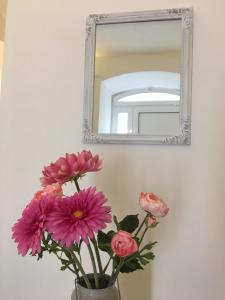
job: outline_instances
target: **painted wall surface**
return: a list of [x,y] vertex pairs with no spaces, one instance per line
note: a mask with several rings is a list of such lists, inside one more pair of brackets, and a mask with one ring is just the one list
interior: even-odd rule
[[[3,54],[4,50],[3,52],[4,48],[4,42],[0,40],[0,83],[1,81],[2,72],[3,62]],[[1,87],[1,82],[0,85]]]
[[[58,271],[59,266],[54,257],[47,256],[41,262],[37,262],[30,256],[23,258],[18,256],[15,245],[11,240],[11,226],[20,215],[23,208],[38,188],[40,172],[43,166],[66,152],[78,151],[84,148],[88,148],[104,157],[104,169],[99,173],[86,177],[82,182],[82,187],[88,184],[95,185],[109,197],[114,213],[120,217],[125,213],[136,213],[139,191],[153,191],[164,199],[170,207],[170,213],[153,232],[151,238],[159,242],[155,250],[157,255],[153,263],[143,271],[121,277],[120,282],[122,289],[123,300],[171,300],[175,299],[190,300],[223,300],[225,293],[224,279],[225,275],[225,220],[224,216],[225,206],[224,196],[225,192],[225,126],[224,122],[225,106],[225,39],[224,0],[159,0],[155,1],[143,0],[105,1],[101,0],[83,1],[38,0],[9,1],[6,35],[5,61],[0,109],[0,157],[1,161],[0,176],[1,199],[0,204],[0,299],[9,300],[56,300],[69,299],[73,286],[73,277],[68,273]],[[81,139],[85,29],[85,17],[91,13],[97,13],[131,11],[178,7],[194,7],[195,16],[194,24],[193,104],[192,109],[192,144],[188,146],[159,146],[81,145]]]

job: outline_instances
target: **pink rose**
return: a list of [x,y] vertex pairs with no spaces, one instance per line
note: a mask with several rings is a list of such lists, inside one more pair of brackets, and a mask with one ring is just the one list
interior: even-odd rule
[[163,217],[168,213],[169,209],[165,203],[157,196],[153,193],[145,193],[141,192],[139,199],[141,207],[147,212],[151,213],[154,217]]
[[114,235],[111,242],[111,247],[113,251],[117,256],[121,257],[125,257],[129,256],[138,251],[138,247],[137,242],[133,239],[131,234],[125,231],[120,230],[117,234]]
[[149,216],[146,221],[146,225],[150,227],[156,224],[157,220],[156,219],[154,216]]

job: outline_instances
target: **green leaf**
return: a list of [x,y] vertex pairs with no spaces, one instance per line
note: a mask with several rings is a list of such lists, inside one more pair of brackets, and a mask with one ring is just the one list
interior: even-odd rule
[[46,243],[47,245],[51,239],[51,235],[49,234],[47,234]]
[[111,243],[112,238],[115,234],[115,232],[111,230],[107,233],[105,233],[101,231],[99,232],[97,237],[98,243],[98,245],[99,249],[105,252],[106,252],[111,255],[112,254]]
[[60,262],[61,260],[62,264],[67,265],[71,264],[71,262],[65,259],[61,258],[60,257]]
[[138,215],[129,215],[125,217],[119,224],[120,230],[123,230],[128,232],[131,233],[135,231],[135,229],[137,229],[139,225],[139,222]]
[[155,244],[157,244],[156,240],[155,242],[150,242],[146,245],[143,247],[142,251],[145,250],[151,250]]
[[52,241],[51,245],[49,245],[49,253],[54,252],[57,250],[58,244],[56,242]]
[[60,268],[61,271],[65,271],[67,269],[67,265],[65,265]]
[[72,246],[72,250],[79,253],[80,251],[81,243],[83,242],[78,243],[80,244],[77,243]]
[[39,253],[38,254],[37,260],[39,260],[43,258],[43,253],[44,251],[43,250]]
[[144,259],[146,258],[141,257],[139,258],[141,263],[144,267],[146,265],[151,261]]
[[145,258],[149,260],[153,260],[155,256],[154,253],[150,252],[148,252],[142,255],[140,256],[144,258]]
[[122,273],[130,273],[135,271],[139,269],[142,269],[143,271],[143,267],[140,264],[137,258],[133,258],[135,259],[125,261],[125,262],[121,268],[120,271]]

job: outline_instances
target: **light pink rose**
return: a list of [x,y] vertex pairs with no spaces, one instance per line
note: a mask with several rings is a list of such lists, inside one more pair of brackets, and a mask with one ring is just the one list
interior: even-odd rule
[[168,213],[169,209],[165,203],[157,196],[153,193],[145,193],[141,192],[139,199],[141,207],[147,212],[151,213],[154,217],[163,217]]
[[114,235],[111,242],[111,247],[113,251],[117,256],[121,257],[125,257],[129,256],[138,251],[138,247],[137,242],[133,239],[131,234],[125,231],[120,230],[117,234]]
[[153,215],[148,217],[146,222],[147,226],[151,227],[151,226],[155,225],[157,221],[155,217]]

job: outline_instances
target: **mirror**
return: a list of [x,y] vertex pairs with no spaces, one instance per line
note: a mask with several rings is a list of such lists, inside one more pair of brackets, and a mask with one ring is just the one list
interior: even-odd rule
[[85,92],[84,112],[83,141],[87,143],[128,143],[151,144],[190,144],[190,114],[191,92],[191,62],[192,40],[192,9],[173,9],[147,12],[99,15],[92,15],[87,18],[86,59]]

